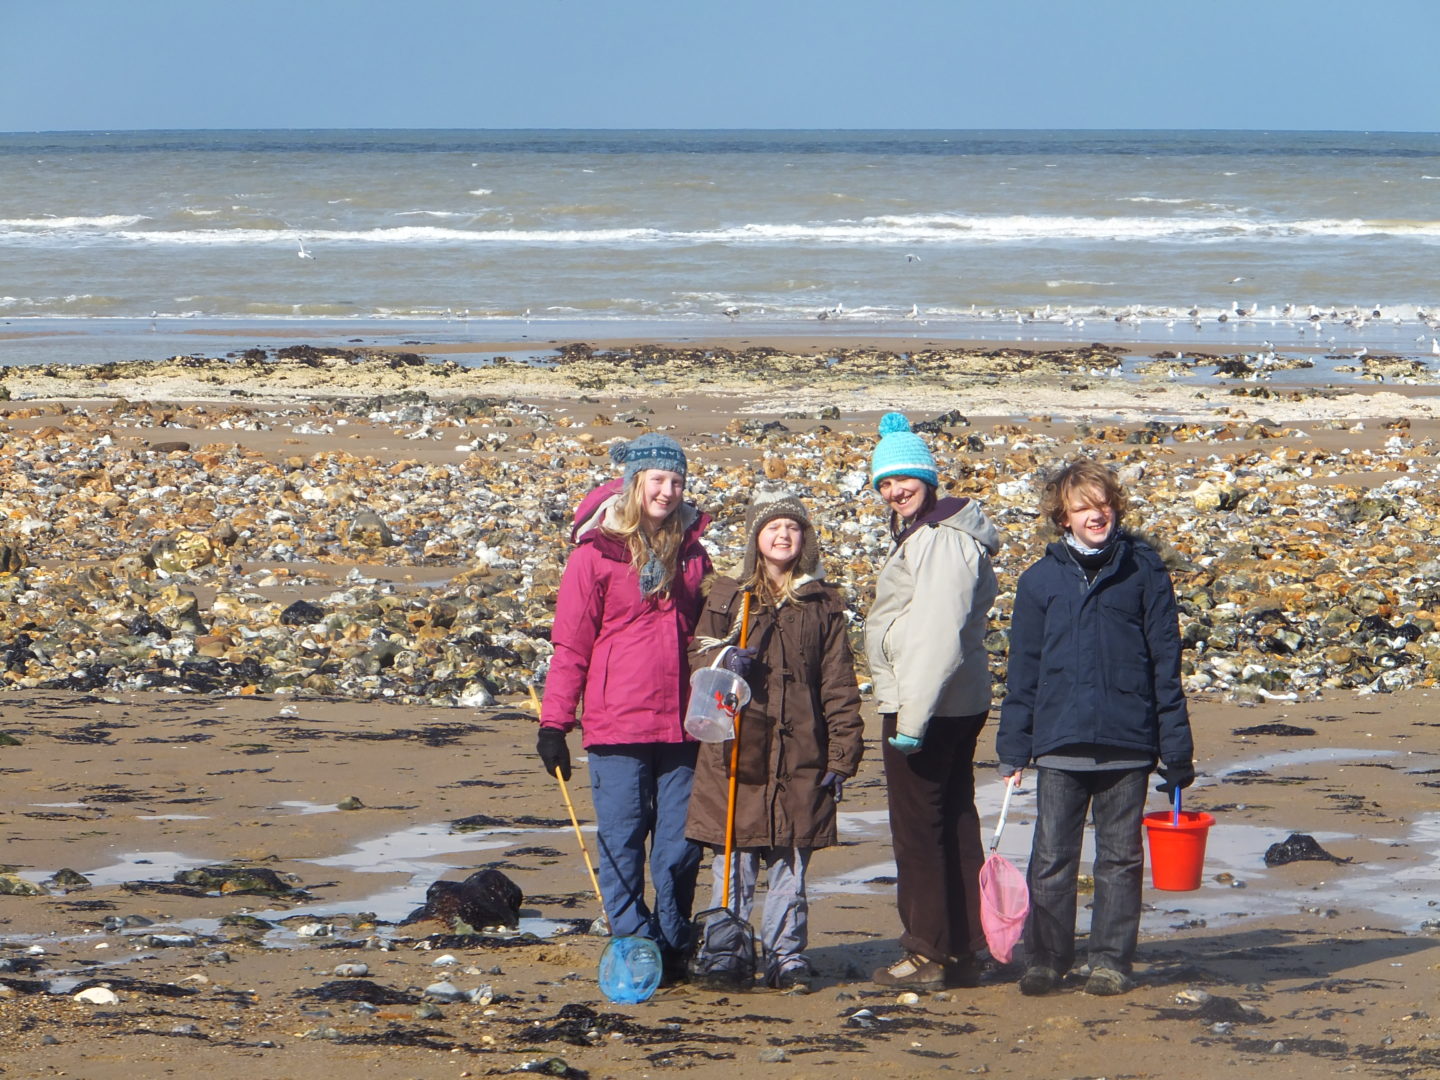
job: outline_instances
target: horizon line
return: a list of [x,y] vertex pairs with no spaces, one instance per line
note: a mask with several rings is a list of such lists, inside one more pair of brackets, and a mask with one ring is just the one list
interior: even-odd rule
[[920,133],[999,133],[1028,132],[1103,133],[1230,133],[1263,134],[1440,135],[1440,132],[1403,129],[1362,128],[1214,127],[1054,127],[1040,126],[1006,127],[685,127],[646,126],[642,127],[546,127],[524,126],[479,127],[424,126],[283,127],[222,126],[218,127],[177,127],[130,128],[122,127],[16,129],[0,131],[1,135],[102,134],[106,135],[219,132],[458,132],[633,133],[639,132],[736,133],[870,133],[893,132]]

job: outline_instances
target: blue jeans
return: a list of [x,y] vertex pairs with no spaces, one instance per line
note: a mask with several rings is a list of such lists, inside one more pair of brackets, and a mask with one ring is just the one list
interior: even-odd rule
[[[655,940],[669,959],[681,957],[690,945],[692,908],[702,849],[684,835],[698,745],[655,743],[589,747],[588,751],[599,848],[598,878],[613,935],[641,935]],[[646,839],[650,841],[649,861],[655,896],[653,911],[645,902]]]
[[1036,823],[1027,877],[1031,907],[1024,934],[1028,965],[1049,967],[1062,974],[1073,966],[1076,952],[1075,931],[1078,874],[1087,808],[1093,817],[1095,842],[1094,897],[1087,955],[1091,968],[1108,968],[1131,975],[1137,945],[1143,885],[1142,821],[1149,769],[1074,771],[1037,767],[1037,800]]

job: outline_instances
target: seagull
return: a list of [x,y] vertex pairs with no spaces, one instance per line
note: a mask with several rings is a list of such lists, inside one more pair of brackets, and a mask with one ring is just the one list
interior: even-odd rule
[[733,321],[739,316],[741,310],[737,307],[731,306],[723,309],[722,313],[727,317]]
[[1440,356],[1440,341],[1433,337],[1431,339],[1430,352],[1434,355]]
[[297,257],[303,260],[314,260],[314,255],[306,247],[302,238],[297,238],[298,246]]
[[907,263],[917,263],[923,260],[918,255],[907,253],[906,258]]

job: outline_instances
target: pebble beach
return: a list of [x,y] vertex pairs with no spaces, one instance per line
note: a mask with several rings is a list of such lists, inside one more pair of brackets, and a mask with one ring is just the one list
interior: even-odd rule
[[[542,361],[490,342],[484,365],[447,346],[363,349],[297,342],[156,361],[5,367],[0,383],[1,769],[0,1075],[117,1077],[207,1066],[224,1075],[295,1075],[354,1067],[388,1078],[498,1075],[625,1076],[680,1069],[704,1078],[756,1063],[797,1075],[912,1075],[935,1068],[1019,1076],[1209,1076],[1222,1067],[1412,1077],[1440,1068],[1432,954],[1436,751],[1430,698],[1440,657],[1439,398],[1422,361],[1399,356],[1346,357],[1346,378],[1277,377],[1251,353],[1147,348],[1137,364],[1135,342],[1009,344],[857,339],[549,342]],[[1219,820],[1203,888],[1187,895],[1149,891],[1139,988],[1123,999],[1021,998],[1003,970],[979,988],[897,1000],[862,977],[895,950],[882,781],[874,751],[845,802],[844,845],[817,859],[817,985],[810,994],[718,994],[680,986],[635,1007],[606,1003],[593,979],[602,940],[584,932],[598,912],[553,782],[534,764],[530,687],[542,689],[570,510],[609,474],[608,444],[653,429],[674,434],[691,453],[690,497],[717,519],[706,539],[720,568],[738,560],[742,511],[756,483],[799,491],[817,519],[828,578],[844,588],[859,628],[888,542],[865,469],[879,415],[901,408],[929,439],[952,492],[980,498],[1006,538],[989,647],[999,697],[1013,584],[1046,540],[1034,507],[1042,474],[1078,452],[1114,465],[1133,494],[1133,524],[1159,543],[1176,583],[1201,778],[1188,805]],[[404,921],[434,880],[500,868],[525,892],[518,932],[463,934],[443,920]],[[1263,851],[1294,833],[1312,836],[1328,858],[1267,867]],[[203,867],[273,871],[265,887],[181,876]],[[999,792],[982,735],[982,807],[992,823]],[[1029,838],[1023,797],[1005,852],[1022,865]]]

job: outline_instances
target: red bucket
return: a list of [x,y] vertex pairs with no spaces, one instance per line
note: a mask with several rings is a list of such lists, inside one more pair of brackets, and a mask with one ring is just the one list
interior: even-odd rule
[[1145,814],[1143,820],[1149,843],[1152,883],[1155,889],[1170,891],[1191,891],[1199,888],[1202,880],[1205,849],[1208,829],[1216,823],[1211,814],[1184,810],[1178,814],[1178,825],[1173,810]]

